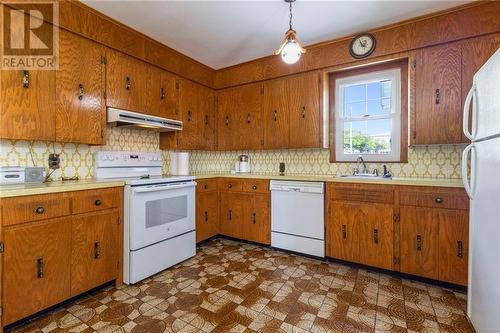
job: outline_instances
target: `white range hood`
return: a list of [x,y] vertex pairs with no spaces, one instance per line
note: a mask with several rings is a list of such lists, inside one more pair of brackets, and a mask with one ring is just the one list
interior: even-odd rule
[[161,132],[174,131],[179,131],[183,129],[182,121],[164,118],[120,109],[109,107],[107,109],[107,124],[113,124],[119,127],[125,127],[144,128],[156,130]]

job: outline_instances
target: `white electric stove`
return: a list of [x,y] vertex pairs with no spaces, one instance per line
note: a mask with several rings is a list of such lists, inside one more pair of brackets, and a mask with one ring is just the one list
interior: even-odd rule
[[195,185],[194,176],[162,176],[162,169],[163,161],[160,153],[111,151],[97,151],[95,155],[95,177],[99,179],[121,179],[125,180],[124,203],[124,283],[133,284],[195,255],[196,250],[195,231]]

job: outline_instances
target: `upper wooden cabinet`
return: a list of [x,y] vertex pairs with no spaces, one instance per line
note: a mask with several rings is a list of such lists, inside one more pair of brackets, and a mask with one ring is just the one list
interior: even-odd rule
[[29,70],[25,71],[13,70],[1,70],[0,111],[1,126],[0,127],[0,138],[13,139],[36,140],[44,140],[51,141],[55,139],[55,71],[43,70]]
[[152,65],[146,65],[147,69],[146,76],[147,74],[147,96],[145,102],[144,110],[142,112],[156,116],[172,119],[179,119],[177,106],[178,102],[177,83],[177,78],[173,75]]
[[264,131],[264,148],[270,149],[285,148],[316,148],[321,146],[321,122],[320,99],[320,81],[318,72],[315,72],[287,78],[270,81],[264,83],[263,121]]
[[56,140],[62,142],[69,142],[89,144],[105,144],[106,112],[104,99],[105,89],[105,82],[104,47],[91,41],[68,32],[61,30],[60,35],[60,49],[59,68],[56,72]]
[[262,108],[262,84],[250,84],[242,86],[219,91],[217,95],[217,108],[218,150],[260,149],[263,143],[262,132],[261,114]]

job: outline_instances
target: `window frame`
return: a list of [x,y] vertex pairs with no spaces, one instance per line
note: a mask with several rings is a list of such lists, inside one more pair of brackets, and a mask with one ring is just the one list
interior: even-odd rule
[[[408,82],[408,59],[406,58],[381,64],[364,66],[360,68],[354,68],[330,73],[329,82],[330,107],[329,114],[330,121],[329,138],[330,162],[349,163],[355,162],[359,155],[361,155],[366,162],[385,162],[390,163],[407,162],[408,136],[408,93],[409,89]],[[344,154],[343,143],[343,126],[346,118],[343,117],[343,96],[339,95],[340,87],[355,83],[372,82],[375,77],[379,77],[384,74],[387,77],[394,76],[395,72],[399,72],[399,86],[392,85],[391,102],[391,109],[399,107],[399,112],[391,113],[390,116],[380,116],[371,117],[371,119],[392,119],[393,123],[391,131],[391,137],[400,139],[392,143],[393,149],[390,154]],[[362,120],[364,117],[353,117],[352,120]],[[336,129],[341,127],[341,131]]]

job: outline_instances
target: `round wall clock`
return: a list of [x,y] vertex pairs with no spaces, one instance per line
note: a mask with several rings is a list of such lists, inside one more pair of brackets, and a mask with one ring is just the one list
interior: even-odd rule
[[357,59],[366,57],[373,53],[375,49],[376,43],[375,37],[369,33],[363,33],[354,37],[350,44],[349,51],[352,57]]

